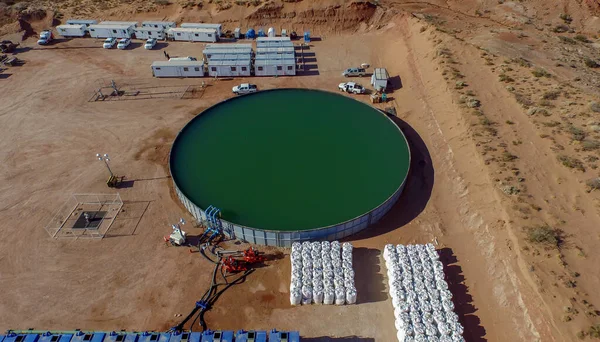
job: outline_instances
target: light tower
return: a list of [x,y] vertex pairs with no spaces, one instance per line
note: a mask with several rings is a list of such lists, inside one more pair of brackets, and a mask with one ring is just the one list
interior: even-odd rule
[[108,154],[102,154],[104,155],[98,154],[96,154],[96,158],[97,157],[99,161],[104,161],[105,164],[107,169],[109,172],[111,177],[114,177],[114,175],[112,171],[109,166],[108,162],[110,161]]

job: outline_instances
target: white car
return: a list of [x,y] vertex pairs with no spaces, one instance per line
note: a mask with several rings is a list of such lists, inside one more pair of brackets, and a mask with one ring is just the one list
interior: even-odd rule
[[237,95],[257,92],[257,86],[253,84],[246,83],[238,85],[232,88],[233,93]]
[[360,94],[364,94],[366,90],[365,89],[365,88],[358,84],[354,82],[348,82],[346,83],[340,83],[338,87],[340,91],[344,91],[349,93]]
[[362,77],[366,75],[366,70],[363,68],[349,68],[342,72],[342,76],[347,77],[351,76],[355,76]]
[[129,46],[131,42],[131,39],[128,38],[124,38],[120,40],[117,46],[117,48],[123,50],[127,48],[127,46]]
[[103,48],[108,49],[113,48],[117,42],[117,39],[113,37],[109,38],[106,38],[103,44]]
[[150,50],[154,48],[157,43],[157,39],[155,38],[151,38],[147,40],[144,46],[144,47],[146,50]]

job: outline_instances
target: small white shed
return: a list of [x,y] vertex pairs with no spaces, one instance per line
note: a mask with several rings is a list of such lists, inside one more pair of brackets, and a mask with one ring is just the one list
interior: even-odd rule
[[86,35],[87,33],[87,26],[84,24],[67,24],[65,25],[60,25],[56,27],[57,31],[60,36],[67,37],[82,37]]
[[240,39],[241,37],[241,28],[235,28],[234,31],[234,38],[236,39]]
[[167,38],[177,41],[202,42],[213,42],[213,43],[217,41],[217,32],[215,29],[199,28],[171,28],[167,30]]
[[279,58],[277,59],[257,59],[254,64],[255,68],[255,76],[291,76],[296,75],[296,64],[295,58]]
[[219,38],[222,34],[222,24],[206,23],[183,23],[179,26],[182,28],[198,28],[213,29],[217,31],[217,32]]
[[102,24],[95,24],[88,27],[89,32],[91,37],[96,38],[107,38],[111,37],[120,38],[131,38],[134,33],[134,26],[130,25]]
[[142,22],[142,27],[163,28],[161,29],[165,30],[169,28],[173,28],[177,26],[175,22],[161,21],[146,21]]
[[140,27],[135,29],[135,36],[137,39],[141,39],[145,40],[151,38],[155,38],[161,40],[166,39],[166,33],[165,33],[163,28],[145,27]]
[[251,76],[251,59],[238,59],[236,60],[210,60],[208,63],[208,72],[209,76],[214,77],[230,77],[247,76]]
[[389,76],[388,71],[384,68],[375,68],[373,73],[371,77],[371,84],[375,89],[377,91],[381,92],[385,92],[388,84]]
[[204,61],[191,61],[157,61],[153,62],[151,66],[152,70],[153,76],[158,78],[165,77],[204,77]]

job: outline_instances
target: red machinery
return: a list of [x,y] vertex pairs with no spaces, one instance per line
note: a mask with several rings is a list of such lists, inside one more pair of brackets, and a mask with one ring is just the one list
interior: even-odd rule
[[264,256],[260,255],[258,251],[251,247],[241,252],[234,253],[237,256],[243,256],[243,260],[235,259],[233,255],[228,256],[221,259],[222,269],[228,273],[235,273],[244,271],[248,270],[251,265],[258,263],[263,262],[267,259]]

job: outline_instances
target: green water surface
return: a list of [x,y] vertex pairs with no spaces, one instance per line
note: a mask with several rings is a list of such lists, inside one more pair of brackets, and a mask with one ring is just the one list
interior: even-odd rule
[[267,230],[288,231],[312,229],[336,224],[355,218],[377,207],[396,191],[406,177],[409,166],[409,150],[403,135],[391,121],[372,107],[342,95],[313,90],[283,89],[238,97],[210,108],[192,120],[177,137],[171,152],[171,170],[174,181],[186,197],[203,209],[211,205],[221,208],[223,219],[240,225]]

